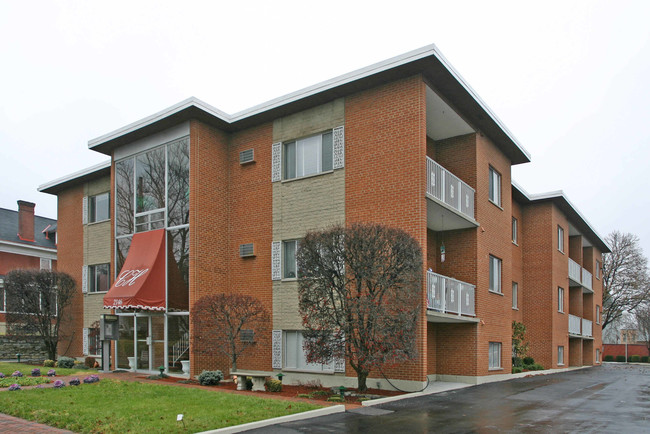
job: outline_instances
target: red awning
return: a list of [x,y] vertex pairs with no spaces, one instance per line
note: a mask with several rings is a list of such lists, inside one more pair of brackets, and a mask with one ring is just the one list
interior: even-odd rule
[[152,231],[134,234],[127,258],[117,278],[104,298],[104,308],[111,309],[128,309],[165,310],[165,282],[166,278],[165,267],[166,250],[165,245],[165,229],[160,229]]

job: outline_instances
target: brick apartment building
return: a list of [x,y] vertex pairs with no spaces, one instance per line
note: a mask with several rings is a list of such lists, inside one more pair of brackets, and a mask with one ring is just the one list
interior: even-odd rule
[[56,269],[57,251],[56,240],[57,220],[35,215],[35,204],[30,202],[18,200],[18,211],[0,208],[0,335],[4,335],[6,331],[6,320],[5,316],[7,303],[4,287],[4,276],[9,272],[15,269]]
[[[209,368],[227,369],[225,362],[208,358],[192,348],[191,305],[203,295],[219,292],[239,292],[256,296],[272,314],[272,337],[238,361],[240,369],[285,373],[287,381],[318,379],[325,385],[356,384],[355,374],[346,364],[318,365],[307,363],[302,351],[295,262],[296,242],[310,229],[324,228],[336,223],[375,222],[404,229],[418,241],[423,251],[424,281],[415,360],[384,370],[394,385],[417,388],[430,379],[482,382],[511,371],[512,320],[526,323],[532,356],[547,368],[597,364],[602,345],[599,318],[602,289],[599,271],[607,245],[562,193],[530,195],[511,181],[511,165],[529,162],[529,155],[432,45],[299,91],[230,116],[193,98],[89,142],[90,149],[111,157],[110,162],[44,185],[39,190],[59,196],[59,268],[75,275],[81,286],[78,355],[95,353],[94,326],[102,308],[112,308],[120,316],[120,337],[112,353],[118,367],[147,371],[189,360],[192,375]],[[371,378],[369,384],[389,385],[381,378]],[[102,217],[94,215],[101,200]]]

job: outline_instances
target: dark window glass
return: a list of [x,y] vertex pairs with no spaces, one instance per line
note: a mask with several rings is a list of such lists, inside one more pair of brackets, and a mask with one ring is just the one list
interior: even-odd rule
[[90,215],[89,216],[89,222],[97,222],[107,220],[109,219],[109,215],[110,209],[109,204],[110,202],[109,197],[109,193],[104,193],[99,195],[93,196],[89,198],[90,205],[89,208]]
[[167,199],[168,221],[168,227],[173,227],[189,223],[189,139],[184,139],[173,143],[168,146],[168,188]]
[[96,265],[91,265],[89,268],[89,277],[90,279],[89,292],[99,292],[108,291],[109,287],[109,264],[100,264]]
[[142,213],[163,208],[165,205],[165,148],[161,147],[149,151],[136,157],[136,213]]
[[116,204],[116,235],[124,235],[134,233],[134,159],[128,159],[116,163]]

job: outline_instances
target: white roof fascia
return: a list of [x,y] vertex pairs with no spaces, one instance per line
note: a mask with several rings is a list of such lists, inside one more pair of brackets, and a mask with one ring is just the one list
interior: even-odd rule
[[42,191],[64,183],[73,180],[73,179],[87,175],[99,170],[107,168],[111,166],[111,160],[103,162],[62,177],[44,184],[40,185],[37,189],[37,191],[42,192]]
[[9,253],[35,257],[41,257],[47,259],[57,259],[57,249],[38,246],[34,246],[20,243],[2,240],[0,242],[0,252],[4,252]]
[[451,74],[530,161],[532,156],[528,152],[480,97],[438,50],[434,43],[426,46],[319,83],[279,97],[230,115],[194,97],[189,98],[173,106],[88,142],[89,149],[146,126],[189,107],[193,105],[229,123],[236,122],[261,113],[345,84],[433,55],[438,59]]

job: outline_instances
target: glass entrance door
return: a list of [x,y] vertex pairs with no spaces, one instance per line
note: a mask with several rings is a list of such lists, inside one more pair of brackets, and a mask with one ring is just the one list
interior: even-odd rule
[[158,366],[165,365],[164,358],[164,325],[165,321],[163,315],[156,316],[140,314],[136,316],[136,327],[135,331],[137,366],[137,370],[152,371],[158,371]]

